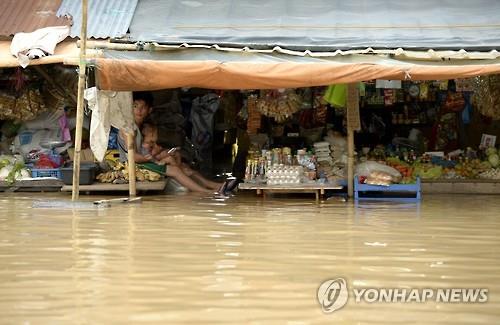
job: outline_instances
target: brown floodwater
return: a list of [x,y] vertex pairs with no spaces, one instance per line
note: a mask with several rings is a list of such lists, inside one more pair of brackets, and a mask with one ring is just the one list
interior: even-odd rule
[[[72,206],[68,203],[69,196],[60,194],[10,194],[0,194],[0,323],[17,324],[108,324],[112,323],[205,324],[286,324],[349,323],[366,324],[416,323],[429,324],[500,323],[500,201],[498,196],[425,196],[421,204],[380,202],[356,205],[333,199],[316,204],[310,197],[280,197],[264,200],[247,194],[223,200],[189,194],[183,195],[145,196],[142,204],[117,204],[110,207],[94,207],[91,202],[102,197],[83,196],[80,204]],[[344,277],[350,287],[367,288],[487,288],[489,301],[482,303],[410,303],[356,302],[352,294],[344,308],[328,314],[323,313],[317,297],[317,289],[324,280]]]

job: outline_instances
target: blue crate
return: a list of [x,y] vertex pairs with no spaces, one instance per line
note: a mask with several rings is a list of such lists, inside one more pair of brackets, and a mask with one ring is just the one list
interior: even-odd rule
[[54,177],[60,179],[62,179],[62,174],[60,169],[58,168],[54,169],[31,169],[31,172],[32,178],[47,177]]
[[[375,200],[378,199],[383,200],[392,199],[399,200],[397,199],[407,200],[411,199],[417,201],[421,201],[421,181],[418,176],[415,184],[393,184],[388,186],[374,185],[364,184],[360,184],[357,175],[354,180],[354,196],[355,200],[364,199],[371,199]],[[410,194],[414,195],[410,198],[394,198],[384,197],[384,198],[364,196],[360,196],[360,192],[371,192],[394,193],[401,193]]]

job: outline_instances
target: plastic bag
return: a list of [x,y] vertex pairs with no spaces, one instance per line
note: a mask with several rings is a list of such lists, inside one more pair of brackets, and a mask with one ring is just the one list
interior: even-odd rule
[[396,169],[386,165],[373,161],[367,161],[357,165],[355,175],[359,177],[366,177],[366,183],[376,185],[390,185],[390,183],[398,183],[401,181],[402,177],[401,173]]
[[341,108],[346,107],[347,89],[347,84],[337,84],[335,85],[330,85],[327,89],[323,98],[327,102],[334,107],[338,107]]
[[34,120],[28,121],[24,123],[24,128],[28,130],[51,129],[59,129],[58,119],[64,114],[64,109],[59,109],[57,110],[44,112],[38,115]]

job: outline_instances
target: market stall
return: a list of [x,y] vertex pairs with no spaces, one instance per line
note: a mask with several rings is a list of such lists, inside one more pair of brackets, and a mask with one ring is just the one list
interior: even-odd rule
[[[9,41],[0,41],[0,179],[2,190],[14,191],[35,191],[60,190],[62,183],[61,168],[66,158],[65,153],[71,139],[68,126],[68,118],[77,101],[74,69],[62,65],[64,61],[78,56],[79,50],[75,41],[69,40],[58,43],[67,36],[68,26],[57,26],[40,28],[31,33],[18,33]],[[97,54],[89,50],[89,58]]]
[[422,192],[443,192],[445,189],[451,193],[497,193],[490,187],[498,178],[499,167],[496,143],[498,119],[500,115],[498,74],[468,79],[414,82],[410,81],[387,84],[378,81],[366,83],[365,92],[362,101],[363,130],[359,133],[357,138],[358,156],[360,161],[375,161],[393,167],[399,171],[402,178],[398,181],[404,184],[414,183],[417,177],[422,178]]
[[45,66],[37,66],[22,70],[18,68],[0,69],[0,134],[0,181],[18,190],[30,190],[31,187],[43,190],[49,187],[62,187],[60,168],[64,162],[65,158],[63,154],[70,145],[70,137],[68,125],[68,114],[74,104],[72,94],[72,85],[76,85],[72,80],[75,71],[60,65],[49,69]]
[[[96,68],[98,87],[103,90],[120,90],[124,91],[153,90],[183,87],[199,87],[211,89],[270,89],[312,87],[348,83],[351,90],[357,82],[373,80],[408,80],[412,81],[441,80],[491,75],[500,72],[497,28],[486,13],[499,5],[491,2],[488,6],[474,6],[460,5],[461,10],[444,3],[440,8],[450,13],[445,22],[441,15],[429,14],[424,8],[436,7],[435,3],[429,1],[426,5],[407,4],[392,8],[397,14],[387,17],[379,13],[385,6],[350,6],[337,2],[321,1],[321,10],[310,10],[309,5],[296,1],[267,3],[268,10],[263,11],[252,2],[236,4],[231,1],[222,1],[215,3],[201,3],[196,6],[185,4],[176,6],[170,0],[159,3],[140,2],[130,25],[129,44],[89,43],[89,48],[104,48],[104,57],[87,61],[83,55],[78,62],[69,60],[65,63],[81,64],[80,82],[84,79],[82,66],[86,63]],[[357,109],[357,104],[347,105],[347,176],[351,195],[354,173],[354,152]],[[403,113],[398,112],[393,116],[397,124],[410,116],[403,108]],[[85,23],[87,19],[82,19],[83,47],[86,51]],[[470,25],[463,23],[463,12],[470,15]],[[198,17],[211,13],[200,27]],[[295,19],[300,12],[300,17],[309,17],[299,23]],[[351,17],[365,17],[354,24]],[[164,19],[160,12],[176,19]],[[82,96],[78,97],[81,117]],[[80,140],[77,133],[77,154]],[[136,171],[130,163],[130,172]]]

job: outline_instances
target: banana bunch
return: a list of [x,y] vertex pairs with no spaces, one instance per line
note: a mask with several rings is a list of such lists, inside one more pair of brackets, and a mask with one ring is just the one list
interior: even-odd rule
[[[136,180],[139,181],[158,181],[161,179],[161,175],[155,172],[148,170],[144,169],[136,168]],[[128,169],[126,169],[122,171],[125,180],[128,181],[129,179],[129,174]]]
[[149,170],[143,169],[139,170],[142,172],[145,178],[145,180],[155,182],[153,181],[158,181],[161,179],[161,175],[155,172]]
[[121,182],[118,180],[123,179],[123,173],[120,171],[109,171],[100,174],[96,176],[96,178],[99,182],[104,183],[116,183],[114,184]]
[[[96,178],[99,181],[103,183],[115,183],[113,184],[127,183],[129,180],[129,176],[128,163],[117,162],[111,169],[113,170],[99,174]],[[136,166],[136,181],[158,181],[161,179],[161,175],[155,172],[144,169],[141,169]]]

